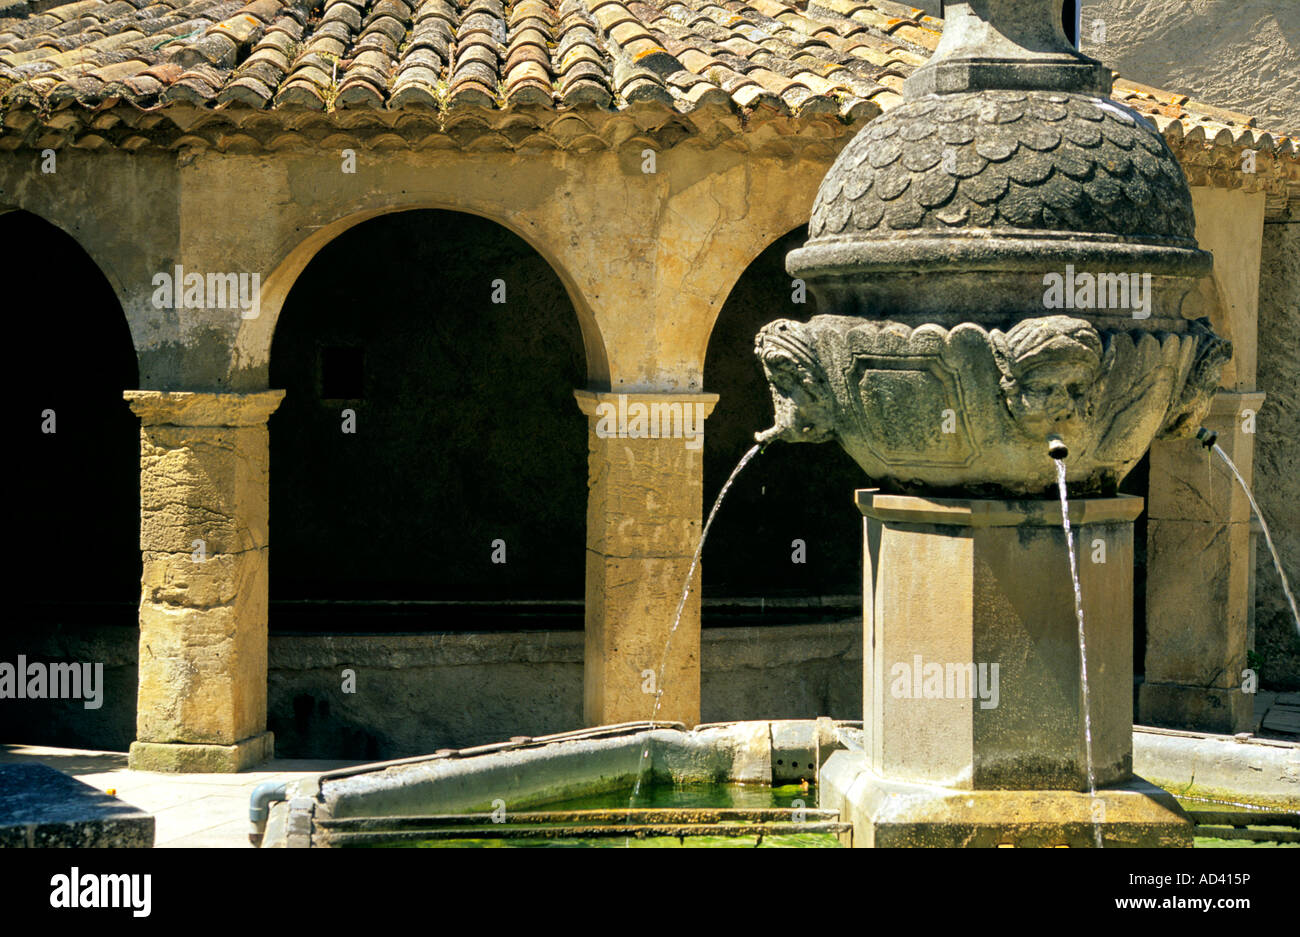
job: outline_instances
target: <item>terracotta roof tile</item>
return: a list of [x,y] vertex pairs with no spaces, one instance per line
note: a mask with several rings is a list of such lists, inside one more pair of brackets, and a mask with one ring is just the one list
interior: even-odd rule
[[[644,127],[607,130],[621,114],[657,113],[664,133],[696,133],[711,143],[773,120],[828,121],[839,130],[814,132],[813,139],[836,139],[902,101],[902,83],[937,47],[943,23],[910,5],[887,0],[238,0],[82,0],[0,18],[0,149],[39,145],[115,146],[133,151],[145,146],[304,147],[367,126],[371,146],[566,147],[585,149],[644,132]],[[1215,184],[1231,183],[1228,154],[1252,148],[1300,187],[1294,138],[1258,131],[1252,118],[1134,82],[1118,79],[1113,96],[1152,118],[1186,164]]]

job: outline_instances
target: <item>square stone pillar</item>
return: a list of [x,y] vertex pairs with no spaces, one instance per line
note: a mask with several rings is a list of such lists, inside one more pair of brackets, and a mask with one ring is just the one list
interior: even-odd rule
[[618,394],[577,390],[574,397],[589,420],[589,479],[585,619],[584,721],[590,726],[651,719],[657,690],[664,692],[656,719],[697,725],[700,711],[700,586],[702,571],[698,568],[661,676],[660,669],[702,525],[703,422],[719,398],[716,394]]
[[[1252,597],[1251,508],[1245,494],[1221,458],[1195,440],[1157,442],[1151,447],[1148,509],[1145,680],[1139,691],[1138,717],[1140,724],[1228,734],[1251,731],[1253,724],[1253,697],[1240,691],[1248,646]],[[1252,478],[1255,416],[1264,402],[1263,393],[1218,392],[1204,424],[1219,434],[1218,443],[1250,484]]]
[[140,770],[192,772],[235,772],[272,757],[273,737],[266,729],[267,683],[268,436],[266,420],[283,399],[283,390],[245,394],[127,391],[124,395],[141,421],[141,544],[143,567],[140,625],[137,738],[130,748],[129,767]]
[[1089,787],[1078,625],[1060,504],[1053,501],[920,498],[865,490],[856,493],[864,521],[864,724],[861,749],[834,752],[822,770],[819,801],[853,823],[855,846],[1092,846],[1098,827],[1106,845],[1191,845],[1191,825],[1168,794],[1132,776],[1132,619],[1133,523],[1143,500],[1129,496],[1073,500],[1070,505],[1085,625],[1089,706],[1096,798]]

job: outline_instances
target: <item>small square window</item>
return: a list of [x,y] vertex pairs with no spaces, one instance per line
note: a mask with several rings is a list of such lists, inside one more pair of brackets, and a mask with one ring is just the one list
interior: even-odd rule
[[362,348],[341,346],[329,346],[321,348],[320,370],[321,380],[321,398],[326,399],[360,399],[364,397],[364,353]]

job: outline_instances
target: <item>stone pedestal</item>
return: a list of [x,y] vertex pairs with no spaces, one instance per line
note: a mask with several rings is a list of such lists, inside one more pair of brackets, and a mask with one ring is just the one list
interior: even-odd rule
[[[1245,493],[1219,457],[1194,440],[1155,442],[1150,451],[1146,617],[1145,681],[1139,691],[1138,719],[1141,724],[1228,734],[1252,730],[1254,698],[1240,690],[1249,642],[1250,611],[1252,606],[1251,509]],[[1249,483],[1252,479],[1254,436],[1249,410],[1257,414],[1264,401],[1263,393],[1217,393],[1204,425],[1220,434],[1218,443]]]
[[1085,622],[1093,760],[1096,783],[1105,793],[1095,801],[1089,796],[1077,618],[1059,502],[1034,500],[926,499],[863,490],[856,494],[864,521],[864,726],[861,752],[836,753],[822,773],[821,802],[853,820],[857,845],[1093,845],[1093,819],[1100,820],[1107,845],[1190,845],[1190,825],[1171,798],[1132,777],[1132,522],[1143,506],[1139,497],[1080,499],[1070,505]]
[[[654,692],[664,690],[657,719],[697,725],[700,711],[700,569],[671,643],[670,653],[661,678],[659,670],[702,525],[703,423],[718,399],[714,394],[621,394],[574,391],[579,405],[589,419],[589,479],[585,630],[584,718],[588,726],[649,719],[654,709]],[[689,413],[693,437],[672,428],[687,428],[684,417]]]
[[143,566],[140,626],[137,740],[131,745],[129,763],[132,769],[189,772],[234,772],[272,757],[274,739],[266,729],[267,670],[268,440],[266,421],[282,399],[283,391],[246,394],[128,391],[125,396],[141,421],[141,543]]

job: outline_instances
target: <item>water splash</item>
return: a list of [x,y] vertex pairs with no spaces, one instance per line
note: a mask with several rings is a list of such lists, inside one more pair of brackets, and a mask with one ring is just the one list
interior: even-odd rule
[[[659,667],[655,676],[655,700],[650,719],[650,727],[652,731],[661,706],[663,693],[662,683],[673,637],[679,625],[708,533],[721,504],[738,475],[753,458],[765,447],[761,442],[751,447],[741,458],[722,487],[707,517],[689,567],[681,598],[678,603],[672,627],[669,633]],[[650,748],[650,741],[648,733],[638,768],[637,777],[628,807],[633,807],[640,792]]]
[[1093,753],[1083,607],[1076,555],[1069,518],[1069,509],[1066,485],[1066,467],[1063,459],[1054,458],[1065,537],[1067,544],[1072,581],[1079,642],[1085,735],[1085,749],[1089,790],[1095,844],[1097,848],[1102,848],[1102,833],[1097,809],[1100,804],[1097,799]]
[[1300,634],[1300,610],[1297,610],[1297,603],[1283,568],[1280,557],[1271,537],[1270,531],[1247,483],[1233,462],[1216,442],[1212,447],[1214,452],[1218,454],[1231,471],[1245,493],[1256,517],[1259,521],[1265,540],[1280,578],[1285,595],[1296,623],[1297,631]]

